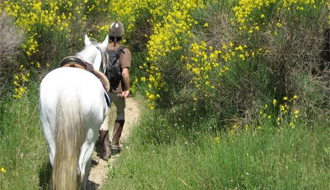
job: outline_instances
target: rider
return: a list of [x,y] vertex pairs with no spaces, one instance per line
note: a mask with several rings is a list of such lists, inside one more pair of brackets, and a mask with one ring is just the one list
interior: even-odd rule
[[[122,79],[117,86],[111,87],[108,93],[111,100],[115,105],[117,110],[116,115],[116,119],[114,123],[111,151],[109,149],[109,137],[108,128],[109,114],[106,118],[100,129],[100,139],[102,143],[103,149],[103,159],[109,159],[111,156],[111,152],[120,152],[122,148],[120,141],[121,133],[122,133],[125,121],[125,111],[126,103],[125,98],[129,96],[130,90],[130,82],[129,69],[131,66],[131,53],[128,48],[124,48],[120,56],[120,63],[122,70]],[[110,24],[109,33],[109,41],[108,46],[106,52],[110,50],[117,50],[121,45],[122,38],[124,33],[124,27],[122,23],[118,21],[115,21]]]

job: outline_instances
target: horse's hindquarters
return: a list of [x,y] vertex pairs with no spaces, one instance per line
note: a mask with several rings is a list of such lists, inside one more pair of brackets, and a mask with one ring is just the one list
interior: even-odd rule
[[[86,164],[90,158],[92,153],[99,129],[102,123],[108,108],[105,101],[103,87],[100,81],[92,74],[84,70],[75,68],[58,68],[49,73],[43,80],[40,86],[40,109],[42,126],[45,137],[48,143],[50,159],[54,170],[64,163],[71,161],[74,155],[78,155],[76,167],[70,170],[76,176],[77,168],[83,178],[86,178],[85,171]],[[71,150],[65,151],[70,153],[76,151],[71,157],[64,157],[68,154],[61,154],[62,149],[71,148]],[[83,135],[79,137],[79,131],[83,131]],[[59,174],[65,172],[59,170]],[[59,132],[63,129],[64,133]],[[65,145],[61,146],[62,141]],[[62,159],[68,159],[67,161]]]

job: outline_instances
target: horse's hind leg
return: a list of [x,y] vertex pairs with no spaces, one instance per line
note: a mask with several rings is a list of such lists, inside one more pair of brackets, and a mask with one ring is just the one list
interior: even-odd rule
[[56,105],[57,89],[55,89],[53,84],[48,84],[54,80],[52,80],[46,77],[45,77],[41,83],[40,88],[39,108],[40,112],[40,118],[42,126],[42,129],[46,140],[48,144],[49,154],[50,161],[52,166],[53,166],[55,155],[55,147],[56,149],[55,142],[55,136],[56,128],[55,130],[56,118],[56,111],[57,107]]
[[[54,133],[55,135],[55,130],[54,125],[51,124],[52,121],[49,116],[47,118],[46,114],[43,113],[43,110],[41,110],[41,120],[43,132],[45,137],[48,144],[49,153],[49,157],[51,165],[53,166],[55,154],[55,138]],[[55,122],[54,120],[53,122]]]
[[[82,157],[79,161],[79,165],[81,173],[83,187],[87,187],[87,184],[89,173],[91,169],[91,157],[90,155],[88,159],[88,157],[89,153],[88,154],[89,150],[85,153],[87,154],[83,155],[81,155]],[[93,150],[94,146],[91,149],[93,153]]]
[[[86,136],[88,136],[87,137],[81,149],[79,160],[79,165],[82,176],[83,184],[85,186],[87,185],[87,181],[88,177],[91,167],[91,157],[94,150],[96,138],[97,138],[95,131],[91,129],[89,129]],[[89,137],[93,137],[91,139],[87,138]],[[93,134],[95,135],[92,135]]]

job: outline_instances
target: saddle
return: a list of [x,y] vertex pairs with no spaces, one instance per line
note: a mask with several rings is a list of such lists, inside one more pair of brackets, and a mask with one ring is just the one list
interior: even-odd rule
[[96,76],[102,83],[106,91],[108,92],[110,88],[110,84],[109,81],[105,75],[101,72],[97,70],[94,70],[93,65],[84,61],[79,58],[72,56],[68,56],[70,57],[66,57],[60,62],[60,66],[63,67],[74,67],[78,68],[83,69],[90,72]]

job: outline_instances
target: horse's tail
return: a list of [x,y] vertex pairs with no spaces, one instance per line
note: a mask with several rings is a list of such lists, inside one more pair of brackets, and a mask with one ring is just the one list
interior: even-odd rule
[[81,173],[79,169],[78,165],[80,150],[85,138],[85,131],[82,122],[80,107],[80,103],[79,96],[74,96],[78,93],[73,92],[74,88],[63,90],[58,101],[56,113],[57,120],[56,125],[56,149],[53,167],[52,178],[52,185],[54,190],[73,190],[80,189],[82,184]]

